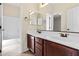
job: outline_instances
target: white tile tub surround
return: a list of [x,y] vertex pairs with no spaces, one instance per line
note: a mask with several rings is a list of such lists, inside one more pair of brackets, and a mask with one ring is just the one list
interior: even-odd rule
[[32,32],[28,32],[28,34],[30,34],[36,37],[38,37],[48,40],[61,44],[74,48],[79,50],[79,34],[77,33],[67,33],[69,34],[68,37],[60,37],[60,33],[59,35],[60,32],[54,32],[42,31],[42,33],[38,33],[34,31]]

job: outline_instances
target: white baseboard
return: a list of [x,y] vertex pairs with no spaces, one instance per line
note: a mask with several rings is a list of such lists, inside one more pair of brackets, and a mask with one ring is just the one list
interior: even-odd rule
[[25,52],[29,50],[27,47],[26,49],[21,52]]

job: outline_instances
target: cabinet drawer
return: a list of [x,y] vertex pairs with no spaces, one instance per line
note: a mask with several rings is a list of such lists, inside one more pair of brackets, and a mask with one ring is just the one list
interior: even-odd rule
[[42,39],[37,37],[35,39],[36,43],[37,42],[41,44],[42,44]]
[[39,48],[41,51],[42,49],[42,45],[37,42],[35,42],[35,49],[36,47]]
[[38,56],[42,56],[42,50],[36,47],[35,50],[35,55]]

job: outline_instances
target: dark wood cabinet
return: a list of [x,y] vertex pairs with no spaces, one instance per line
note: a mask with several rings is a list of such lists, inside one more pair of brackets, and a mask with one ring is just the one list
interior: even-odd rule
[[27,41],[29,50],[36,56],[78,56],[79,54],[79,50],[66,46],[58,43],[54,42],[41,38],[37,37],[27,34],[27,38],[28,40]]
[[33,53],[35,53],[35,41],[34,43],[35,39],[34,36],[28,34],[27,37],[28,41],[27,39],[28,45],[29,50]]
[[46,40],[44,42],[44,55],[47,56],[77,56],[78,55],[78,51],[74,49],[61,45],[54,42],[53,42]]
[[35,55],[38,56],[43,56],[43,49],[44,47],[43,46],[44,42],[43,44],[43,39],[36,37],[35,38]]

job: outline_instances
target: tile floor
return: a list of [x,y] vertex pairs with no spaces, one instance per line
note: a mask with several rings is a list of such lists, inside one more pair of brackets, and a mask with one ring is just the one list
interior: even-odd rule
[[8,40],[3,40],[2,45],[2,56],[33,56],[33,54],[28,51],[24,53],[21,53],[21,48],[20,43],[16,40],[18,39],[10,39]]

